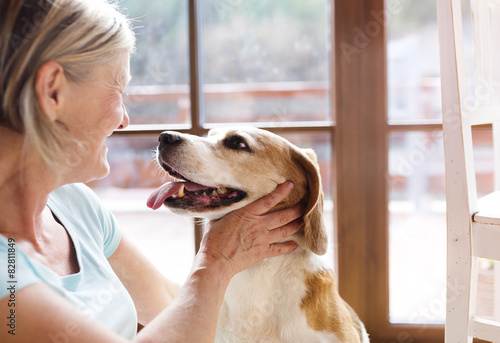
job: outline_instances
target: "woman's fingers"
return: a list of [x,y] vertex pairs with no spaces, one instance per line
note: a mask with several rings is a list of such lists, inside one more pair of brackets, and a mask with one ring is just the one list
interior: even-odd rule
[[303,224],[303,220],[296,216],[296,219],[283,226],[273,229],[269,230],[268,239],[269,244],[277,243],[287,238],[299,230]]
[[279,243],[270,245],[268,252],[266,257],[273,257],[289,253],[295,250],[298,246],[297,242],[291,241],[286,241],[288,242]]
[[[304,210],[302,206],[297,204],[289,208],[261,216],[265,219],[267,228],[271,230],[278,228],[281,228],[299,218],[303,215]],[[279,239],[280,240],[286,237],[284,237]]]
[[276,205],[287,197],[293,188],[293,184],[291,181],[287,181],[277,186],[275,190],[269,194],[259,199],[248,205],[247,205],[246,209],[251,213],[256,215],[260,215],[265,213],[272,209]]
[[287,238],[295,233],[302,227],[303,223],[303,219],[297,219],[293,221],[286,225],[269,231],[269,241],[274,242],[268,246],[267,257],[272,257],[288,253],[294,250],[298,247],[297,243],[293,241],[289,241],[277,243]]

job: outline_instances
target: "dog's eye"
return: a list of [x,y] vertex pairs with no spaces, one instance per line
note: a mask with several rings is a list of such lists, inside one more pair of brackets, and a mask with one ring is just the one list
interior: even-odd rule
[[228,148],[234,150],[239,150],[249,152],[253,152],[250,148],[246,141],[245,141],[242,137],[234,135],[236,136],[231,136],[224,139],[223,144]]

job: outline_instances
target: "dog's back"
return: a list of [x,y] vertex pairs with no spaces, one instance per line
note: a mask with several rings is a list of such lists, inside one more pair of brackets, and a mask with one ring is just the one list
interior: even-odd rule
[[271,342],[281,343],[300,342],[354,342],[368,342],[368,337],[363,325],[353,310],[337,294],[334,274],[326,268],[316,255],[299,248],[299,250],[286,255],[268,259],[236,275],[231,282],[226,293],[220,315],[216,343]]

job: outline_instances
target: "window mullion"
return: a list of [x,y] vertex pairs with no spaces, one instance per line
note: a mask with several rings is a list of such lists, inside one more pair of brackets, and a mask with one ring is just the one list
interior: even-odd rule
[[[188,10],[189,12],[189,55],[190,77],[190,94],[191,114],[190,118],[191,124],[191,128],[189,133],[199,135],[203,134],[205,130],[203,129],[204,119],[204,99],[202,90],[203,82],[203,59],[202,48],[203,44],[202,35],[202,4],[200,0],[189,0]],[[203,234],[203,221],[195,217],[194,222],[194,234],[195,252],[197,253],[199,249]]]
[[202,18],[202,2],[199,0],[189,0],[188,10],[189,12],[189,55],[190,77],[191,128],[191,133],[196,134],[201,134],[205,131],[203,129],[204,119],[204,100],[202,88],[203,86],[203,61]]

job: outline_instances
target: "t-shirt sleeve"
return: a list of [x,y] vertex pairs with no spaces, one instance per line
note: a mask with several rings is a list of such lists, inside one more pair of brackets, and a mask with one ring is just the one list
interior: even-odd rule
[[102,214],[103,218],[103,251],[106,258],[108,258],[114,253],[118,246],[120,242],[121,238],[121,231],[119,228],[118,222],[112,212],[104,206],[101,205]]
[[100,246],[106,258],[109,258],[114,252],[118,246],[121,238],[121,232],[118,221],[110,210],[103,204],[94,191],[84,184],[71,184],[62,187],[52,193],[51,200],[60,211],[66,212],[65,218],[77,223],[75,225],[87,231],[95,242]]
[[88,186],[81,184],[76,185],[86,194],[86,197],[95,211],[101,232],[97,232],[102,240],[103,252],[106,258],[110,257],[118,247],[121,237],[121,232],[118,221],[113,214],[102,202],[95,193]]
[[34,271],[27,257],[17,247],[15,240],[0,235],[0,261],[1,265],[0,272],[0,299],[9,296],[12,300],[13,306],[15,306],[16,296],[16,292],[21,289],[34,283],[40,282],[40,279]]

